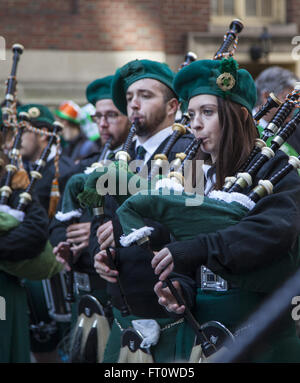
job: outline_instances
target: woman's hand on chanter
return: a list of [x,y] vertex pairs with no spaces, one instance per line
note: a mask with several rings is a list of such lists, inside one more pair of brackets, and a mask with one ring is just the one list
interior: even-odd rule
[[163,281],[167,278],[174,268],[173,256],[168,248],[164,248],[158,252],[154,252],[155,255],[152,260],[151,264],[154,269],[154,273],[159,276],[159,280]]
[[[163,282],[159,281],[154,287],[154,290],[159,299],[158,302],[161,305],[165,307],[167,311],[173,312],[177,314],[183,314],[185,310],[185,306],[183,305],[179,306],[175,298],[170,291],[168,287],[163,288]],[[178,281],[173,281],[173,286],[177,289],[178,293],[182,296],[182,294],[180,285]]]
[[[114,270],[112,270],[109,266],[109,262],[106,250],[102,250],[94,256],[94,266],[96,270],[96,271],[100,276],[102,278],[109,282],[113,283],[117,283],[117,279],[118,271]],[[110,249],[112,257],[114,258],[115,256],[115,251],[112,249]]]

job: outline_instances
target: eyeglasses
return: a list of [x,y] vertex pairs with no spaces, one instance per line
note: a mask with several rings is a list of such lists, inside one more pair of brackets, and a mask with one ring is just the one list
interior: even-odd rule
[[102,116],[106,121],[108,123],[114,123],[120,115],[119,113],[115,112],[111,111],[113,112],[107,112],[106,114],[96,113],[93,115],[91,115],[92,121],[98,124],[100,123]]

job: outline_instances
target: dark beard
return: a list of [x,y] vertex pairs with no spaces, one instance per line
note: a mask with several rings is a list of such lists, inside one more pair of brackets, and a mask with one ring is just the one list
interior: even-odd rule
[[141,137],[145,136],[149,133],[148,124],[144,124],[142,125],[136,125],[136,135]]
[[136,128],[136,135],[142,137],[149,135],[153,135],[151,133],[156,131],[157,127],[165,120],[166,116],[165,104],[163,106],[160,110],[159,109],[155,115],[156,116],[151,116],[151,118],[143,124],[138,124]]

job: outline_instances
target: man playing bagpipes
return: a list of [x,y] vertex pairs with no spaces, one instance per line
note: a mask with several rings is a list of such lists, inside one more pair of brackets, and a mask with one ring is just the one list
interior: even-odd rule
[[[25,284],[28,294],[28,299],[31,304],[31,349],[37,362],[59,361],[56,348],[63,335],[68,330],[68,323],[62,324],[54,323],[49,316],[42,284],[41,281],[26,280]],[[28,122],[32,128],[25,129],[22,135],[22,142],[20,151],[24,166],[28,174],[38,166],[41,157],[49,143],[50,135],[53,130],[54,117],[50,110],[45,106],[40,104],[27,104],[20,106],[17,110],[18,114],[28,113]],[[47,213],[50,222],[54,215],[59,198],[59,194],[63,193],[65,185],[72,172],[74,165],[71,159],[60,154],[61,150],[57,142],[53,142],[50,148],[50,152],[40,171],[41,178],[37,180],[35,187],[35,192],[41,204]],[[39,328],[39,323],[45,323],[43,329]],[[60,277],[54,276],[54,280]]]
[[[29,324],[27,297],[23,282],[23,278],[35,280],[51,277],[61,270],[61,266],[57,263],[47,242],[48,236],[48,215],[33,193],[23,193],[27,190],[25,177],[26,173],[20,166],[19,152],[22,132],[25,126],[20,123],[16,125],[16,132],[13,145],[10,149],[10,163],[8,159],[1,175],[0,226],[0,245],[1,249],[0,262],[0,294],[6,301],[6,319],[0,321],[0,362],[30,362],[30,347]],[[25,195],[32,202],[27,205],[23,204]],[[2,130],[0,136],[2,140]]]
[[[90,242],[91,255],[95,255],[95,268],[100,275],[109,282],[115,282],[114,276],[117,272],[119,276],[119,283],[108,283],[108,290],[112,298],[113,310],[115,318],[104,356],[104,362],[145,361],[151,360],[156,362],[173,361],[180,355],[180,350],[176,348],[176,344],[181,335],[182,319],[173,318],[157,304],[157,299],[152,289],[156,281],[150,266],[150,261],[140,262],[141,259],[149,257],[149,254],[137,246],[128,249],[122,248],[116,239],[120,237],[121,229],[116,214],[118,204],[113,196],[107,195],[104,200],[104,215],[109,221],[98,227],[97,220],[93,223],[95,235]],[[146,168],[146,178],[152,161],[157,153],[161,153],[171,136],[176,112],[178,107],[177,97],[172,87],[173,73],[165,64],[148,60],[136,60],[117,70],[112,83],[112,89],[113,101],[120,111],[127,114],[131,122],[136,124],[136,137],[129,149],[129,156],[131,160],[139,160],[138,170],[142,176]],[[169,232],[158,223],[150,222],[155,227],[152,245],[158,250],[170,240]],[[191,134],[183,134],[176,142],[169,152],[167,157],[170,162],[175,158],[176,153],[183,152],[191,141]],[[105,272],[110,261],[107,252],[108,247],[115,261],[115,265],[118,271]],[[137,342],[143,342],[142,349]],[[101,251],[97,252],[99,242]],[[152,356],[149,351],[151,343]],[[182,276],[182,283],[186,280]]]
[[[92,216],[90,211],[81,207],[77,198],[74,204],[70,196],[76,187],[77,180],[85,179],[93,169],[92,165],[100,161],[113,160],[116,152],[120,149],[128,133],[129,127],[129,119],[117,109],[112,100],[111,89],[112,75],[96,80],[89,84],[86,90],[86,96],[88,101],[95,106],[95,113],[92,118],[98,127],[101,138],[102,146],[101,152],[95,153],[80,162],[75,168],[76,173],[69,181],[58,206],[57,213],[50,226],[50,240],[54,247],[54,251],[58,260],[66,266],[67,270],[71,270],[68,264],[71,250],[72,251],[74,278],[77,292],[74,298],[75,302],[72,306],[72,335],[70,358],[70,362],[99,362],[102,358],[102,349],[105,345],[106,323],[100,323],[105,314],[110,319],[109,297],[106,291],[106,282],[98,276],[94,269],[88,249]],[[93,313],[98,317],[95,329],[90,329],[94,321]],[[85,310],[89,310],[89,316],[86,315]],[[103,328],[97,330],[97,325]],[[71,210],[65,208],[71,206]],[[92,351],[86,351],[93,347]]]
[[[245,195],[239,193],[226,193],[220,192],[227,176],[235,174],[246,160],[253,146],[257,134],[254,123],[250,117],[256,98],[256,89],[252,78],[245,70],[239,69],[234,61],[217,61],[203,60],[192,64],[176,75],[174,82],[174,87],[178,95],[189,102],[188,110],[191,117],[191,127],[196,136],[202,138],[201,151],[209,155],[208,168],[205,172],[206,192],[212,191],[197,211],[195,207],[193,217],[189,220],[190,215],[184,204],[187,197],[183,197],[183,212],[178,209],[173,211],[173,215],[182,214],[185,210],[188,218],[182,227],[170,224],[174,220],[171,210],[169,220],[154,213],[149,215],[149,206],[151,211],[161,211],[164,202],[163,197],[155,204],[155,196],[150,198],[135,196],[125,202],[121,208],[123,230],[133,211],[135,216],[158,218],[168,226],[178,240],[169,244],[155,255],[152,261],[152,267],[161,280],[155,287],[160,303],[170,310],[180,314],[184,312],[185,307],[178,304],[162,282],[174,270],[188,275],[198,282],[195,312],[200,323],[212,320],[220,321],[233,332],[266,298],[276,287],[281,285],[288,275],[294,272],[299,264],[298,238],[300,231],[300,179],[295,169],[290,172],[269,190],[269,195],[258,200],[256,204],[249,198],[250,205],[244,205]],[[295,333],[295,325],[288,311],[256,351],[247,357],[246,361],[275,362],[299,362],[300,343]],[[286,165],[288,157],[279,149],[272,158],[272,153],[265,149],[264,153],[271,153],[271,158],[254,174],[252,187],[250,182],[242,193],[248,194],[259,180],[265,180]],[[242,197],[239,203],[243,212],[240,217],[223,227],[225,220],[234,212],[236,202],[218,201],[225,197],[234,201],[234,194]],[[262,159],[263,154],[258,153],[249,169],[258,169],[258,158]],[[217,212],[218,208],[225,209],[220,218]],[[299,118],[290,124],[294,129]],[[131,227],[139,228],[140,224],[131,223]],[[188,294],[185,287],[181,286],[182,293]],[[185,334],[188,338],[188,331],[194,337],[190,328]],[[106,272],[111,278],[112,272]]]
[[[22,135],[22,143],[20,152],[23,160],[24,166],[28,173],[32,170],[42,154],[48,143],[49,137],[46,132],[53,129],[52,125],[55,120],[54,116],[46,106],[39,104],[26,104],[18,107],[18,114],[25,112],[29,114],[29,121],[33,128],[31,131],[25,129]],[[54,216],[56,209],[57,199],[53,192],[58,184],[60,193],[62,193],[68,179],[72,173],[73,163],[68,157],[60,155],[60,153],[56,154],[56,144],[51,145],[50,153],[42,170],[42,178],[36,183],[35,190],[41,203],[49,214],[50,219]],[[58,173],[56,170],[56,165],[58,165]]]

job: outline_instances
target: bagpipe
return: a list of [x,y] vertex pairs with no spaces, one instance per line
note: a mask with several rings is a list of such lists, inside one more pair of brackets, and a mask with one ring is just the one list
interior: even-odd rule
[[[101,204],[102,198],[107,192],[103,187],[104,183],[98,181],[102,178],[112,179],[116,181],[116,189],[113,195],[121,207],[127,204],[133,197],[130,197],[129,188],[130,184],[138,184],[141,191],[141,195],[148,194],[149,189],[153,191],[150,186],[156,183],[158,190],[165,181],[180,177],[180,173],[175,171],[182,167],[186,159],[192,159],[201,143],[201,140],[195,139],[189,146],[187,151],[178,155],[169,172],[168,177],[158,175],[158,169],[161,165],[161,161],[165,160],[166,156],[158,156],[155,168],[147,179],[135,174],[121,164],[114,163],[110,166],[106,168],[98,169],[90,176],[85,185],[83,192],[78,195],[78,199],[83,203],[91,207],[96,203]],[[230,332],[223,326],[219,323],[213,321],[201,327],[187,308],[185,316],[197,335],[197,339],[206,357],[217,351],[220,347],[220,343],[214,345],[211,339],[216,339],[223,340],[228,337],[232,338]],[[236,41],[236,35],[242,30],[242,24],[238,21],[234,21],[231,25],[228,34],[229,41],[232,41],[232,36]],[[234,53],[228,51],[229,47],[228,40],[225,39],[221,47],[216,55],[219,58],[223,57],[221,54],[229,56]],[[145,246],[148,242],[146,238],[150,233],[146,227],[147,234],[144,231],[140,238],[135,237],[133,242]],[[181,298],[173,287],[172,282],[168,281],[168,286],[178,301],[182,302]],[[185,125],[188,121],[188,116],[184,114],[183,116]],[[121,189],[123,185],[129,186],[125,192]],[[141,243],[140,240],[145,241],[145,245]],[[173,135],[178,135],[178,132],[174,132]],[[121,344],[125,347],[127,342]],[[123,240],[120,244],[124,245]],[[139,193],[134,195],[136,197]]]
[[[30,171],[31,180],[25,191],[21,194],[18,206],[18,209],[25,210],[27,205],[32,202],[31,196],[38,180],[42,178],[42,173],[53,145],[56,145],[56,154],[54,159],[55,175],[52,184],[48,214],[49,218],[52,218],[56,210],[56,206],[59,200],[60,196],[58,180],[59,174],[59,161],[60,139],[60,134],[63,128],[62,124],[55,122],[52,125],[52,130],[36,128],[32,126],[29,126],[28,130],[38,134],[42,134],[48,136],[48,142],[40,157],[36,163],[34,169]],[[57,262],[53,253],[52,246],[48,245],[51,249],[52,256],[57,264],[60,271],[41,279],[47,308],[50,318],[57,322],[69,322],[71,319],[71,309],[70,302],[72,302],[72,296],[68,297],[70,293],[68,289],[66,272],[61,269],[63,269],[62,265]],[[40,323],[35,325],[35,329],[37,333],[41,332]],[[36,310],[32,306],[32,311]]]
[[[14,140],[15,144],[13,150],[10,151],[10,163],[9,167],[10,177],[13,178],[13,183],[17,186],[24,187],[24,183],[19,184],[19,176],[22,172],[23,179],[26,173],[23,168],[20,154],[19,153],[19,149],[21,137],[24,126],[21,119],[18,123],[17,114],[17,69],[21,54],[23,53],[24,47],[20,44],[13,44],[12,49],[13,54],[12,61],[12,65],[10,74],[6,82],[6,89],[4,102],[1,110],[2,116],[2,120],[0,128],[2,145],[3,149],[0,164],[3,169],[5,166],[8,173],[8,169],[5,165],[7,161],[7,150],[4,144],[9,140]],[[4,203],[2,195],[1,197],[2,201],[1,203]],[[18,175],[14,174],[18,171]],[[7,192],[10,192],[8,188]]]
[[[24,112],[17,113],[17,86],[16,74],[18,62],[24,48],[19,44],[13,44],[13,62],[10,76],[7,81],[7,86],[4,106],[2,108],[3,125],[1,127],[1,132],[3,143],[12,136],[13,143],[8,155],[9,162],[5,167],[5,173],[1,181],[0,198],[1,233],[4,237],[7,233],[20,225],[26,218],[26,213],[29,206],[34,203],[33,196],[36,183],[42,178],[42,171],[47,161],[52,145],[56,145],[56,153],[54,161],[55,171],[50,198],[49,215],[50,219],[59,197],[58,180],[59,169],[58,165],[60,145],[60,133],[63,127],[60,123],[54,122],[50,130],[37,128],[31,124],[31,117],[34,117],[34,108],[28,110],[28,113]],[[0,262],[0,270],[16,277],[30,281],[40,281],[44,284],[48,280],[55,284],[56,289],[51,291],[52,302],[56,301],[53,314],[57,321],[57,315],[70,318],[70,307],[66,307],[65,301],[59,298],[65,294],[65,283],[57,283],[57,279],[63,279],[62,266],[56,261],[51,244],[47,242],[43,251],[35,258],[14,262],[5,259]],[[20,152],[22,136],[26,130],[41,135],[48,136],[48,143],[29,175],[25,170]],[[39,320],[38,310],[32,304],[32,296],[25,282],[27,297],[30,313],[30,328],[33,332],[33,336],[41,342],[46,341],[53,331],[56,331],[56,327]],[[18,203],[13,205],[12,196],[18,192]],[[46,295],[47,305],[49,300]]]
[[[282,126],[283,122],[287,116],[286,109],[279,110],[272,121],[277,123],[277,134],[272,139],[271,148],[264,147],[258,155],[248,162],[248,173],[238,173],[236,182],[227,192],[225,186],[222,191],[212,191],[208,196],[186,193],[175,187],[177,182],[182,184],[183,177],[172,177],[175,182],[174,186],[165,184],[158,190],[149,190],[138,193],[126,200],[119,208],[117,212],[124,234],[119,241],[125,247],[138,243],[149,246],[149,238],[153,229],[144,225],[144,218],[152,219],[165,225],[177,241],[192,239],[198,234],[209,234],[236,224],[250,213],[260,199],[273,193],[274,188],[290,171],[299,169],[300,163],[299,158],[291,156],[288,161],[278,170],[265,179],[257,180],[257,174],[269,160],[273,158],[275,154],[295,130],[300,121],[299,111],[286,125]],[[220,275],[231,283],[250,290],[255,290],[258,286],[263,291],[270,291],[275,285],[265,280],[264,272],[258,271],[244,275],[233,275],[225,272]],[[280,269],[290,274],[296,265],[287,258],[271,265],[268,270],[273,272]],[[291,93],[295,96],[293,101],[286,105],[291,113],[292,108],[299,105],[295,100],[298,90],[297,85],[295,91]],[[188,221],[181,225],[178,224],[178,217],[187,217]],[[220,291],[222,291],[222,280],[216,280]],[[169,281],[165,284],[173,291]],[[262,115],[268,110],[265,106]],[[193,348],[193,353],[199,355]],[[178,303],[182,302],[178,296]],[[280,124],[278,116],[281,116]]]
[[[109,335],[109,321],[105,314],[105,309],[99,301],[94,297],[90,295],[86,295],[79,301],[79,315],[73,331],[70,350],[70,362],[93,362],[96,357],[97,362],[101,362],[103,357],[104,348]],[[105,144],[97,161],[90,166],[82,173],[73,175],[68,181],[65,188],[61,203],[61,210],[56,213],[55,218],[66,226],[78,222],[83,213],[83,209],[88,206],[84,203],[78,201],[77,196],[84,191],[84,187],[87,181],[95,171],[104,168],[106,162],[111,162],[105,159],[107,152],[111,147],[112,139],[109,139]],[[71,251],[68,262],[71,269],[66,275],[65,304],[75,301],[74,291],[75,287],[73,256]],[[88,198],[90,202],[88,209],[91,215],[93,215],[102,223],[103,204],[98,195],[94,195],[88,191]],[[130,160],[129,149],[136,130],[135,122],[130,129],[127,139],[118,155],[119,160],[125,161]],[[126,304],[124,304],[124,313],[128,314],[128,309]],[[95,351],[94,355],[87,350],[91,349]],[[49,306],[54,307],[55,301]]]
[[3,134],[3,139],[5,140],[7,130],[16,128],[17,122],[17,117],[16,119],[17,114],[16,110],[17,104],[17,81],[16,76],[18,64],[20,57],[24,50],[24,47],[20,44],[14,44],[12,47],[13,57],[12,59],[13,61],[10,75],[6,83],[6,91],[5,96],[4,105],[1,110],[2,110],[2,123],[1,130]]
[[[19,164],[21,160],[20,152],[21,138],[24,130],[36,130],[29,124],[29,115],[22,111],[19,115],[19,121],[17,124],[17,131],[12,148],[9,154],[10,159],[10,163],[6,165],[6,171],[4,183],[0,190],[1,235],[2,235],[20,225],[26,217],[26,211],[29,204],[33,203],[32,197],[36,182],[41,176],[40,172],[46,161],[52,145],[58,139],[58,132],[63,128],[57,121],[53,125],[53,132],[44,134],[49,134],[50,138],[46,147],[37,163],[37,167],[31,173],[31,178],[29,181],[26,170],[19,175]],[[52,252],[52,248],[48,242],[43,252],[38,256],[32,259],[15,262],[4,260],[0,262],[0,269],[10,274],[20,278],[25,278],[35,280],[39,280],[50,277],[60,271],[61,267],[56,261]],[[17,207],[10,206],[10,198],[14,190],[19,191],[23,189],[19,196]],[[15,175],[20,176],[15,180]]]
[[[172,164],[170,170],[167,175],[163,176],[159,175],[159,170],[163,161],[165,161],[170,150],[180,136],[186,133],[187,128],[190,118],[188,114],[184,113],[180,122],[173,125],[173,132],[168,141],[162,153],[156,156],[153,168],[147,178],[141,177],[130,170],[128,165],[130,158],[129,153],[123,150],[117,153],[116,158],[118,160],[107,167],[96,168],[94,172],[85,180],[84,186],[78,182],[76,187],[72,188],[74,192],[69,200],[72,200],[73,206],[78,204],[77,198],[83,206],[93,208],[102,206],[103,198],[108,192],[99,181],[104,175],[108,180],[112,179],[116,181],[116,189],[114,193],[111,193],[120,205],[131,195],[128,185],[135,183],[139,185],[139,190],[149,189],[149,185],[155,185],[160,178],[165,178],[179,177],[175,171],[183,167],[184,161],[193,159],[201,142],[196,139],[190,143],[184,153],[177,153],[176,158]],[[215,59],[232,56],[236,48],[237,40],[237,35],[243,30],[243,25],[241,21],[237,19],[230,24],[229,31],[225,34],[223,43],[215,55]],[[184,63],[180,67],[182,68],[196,60],[196,55],[190,52],[186,55]],[[229,49],[232,43],[234,43],[234,48],[231,52]],[[71,206],[68,206],[68,210],[71,210]],[[121,185],[126,186],[123,190]],[[76,212],[76,208],[72,210]]]
[[[173,132],[162,153],[157,155],[151,171],[147,179],[140,177],[130,170],[127,165],[129,161],[127,161],[126,155],[121,152],[117,159],[121,159],[123,163],[113,163],[110,167],[97,169],[87,178],[83,191],[77,193],[78,198],[82,204],[92,207],[96,204],[101,204],[102,199],[101,195],[105,195],[107,191],[103,189],[98,181],[104,174],[109,179],[116,180],[117,191],[112,193],[120,204],[132,194],[128,192],[128,188],[121,191],[118,185],[128,185],[135,182],[140,185],[141,189],[149,187],[149,183],[154,184],[161,177],[159,173],[162,166],[162,162],[165,161],[170,150],[180,136],[186,133],[188,123],[190,119],[187,113],[183,113],[181,121],[173,125]],[[223,42],[215,55],[214,59],[218,60],[225,57],[229,57],[233,55],[235,51],[238,39],[238,34],[243,30],[243,25],[240,20],[236,19],[230,24],[229,31],[225,34]],[[169,177],[179,177],[174,171],[175,168],[179,168],[185,157],[190,153],[188,159],[192,159],[192,157],[195,153],[195,141],[189,148],[188,152],[182,153],[178,153],[169,173]],[[196,60],[197,57],[194,53],[190,52],[186,55],[185,60],[180,69],[187,66],[192,62]],[[231,44],[234,43],[234,48],[230,51]],[[73,199],[74,205],[79,203]],[[127,173],[127,181],[126,178],[126,171]],[[125,162],[126,166],[123,166]]]
[[[103,358],[105,348],[110,332],[110,326],[108,318],[106,317],[105,310],[97,298],[90,295],[85,295],[80,299],[79,306],[79,315],[73,333],[71,344],[70,360],[72,363],[79,362],[101,362]],[[78,207],[78,202],[77,198],[78,193],[83,191],[84,184],[90,176],[89,172],[73,175],[67,183],[62,203],[62,210],[56,214],[56,219],[60,220],[68,224],[75,216],[81,216],[83,203],[80,208],[74,209],[74,205]],[[136,131],[136,120],[130,127],[128,136],[121,150],[116,155],[117,161],[125,163],[130,161],[129,149]],[[103,202],[99,203],[98,199],[88,206],[100,226],[104,219]],[[96,171],[104,167],[106,152],[111,144],[111,139],[104,148],[98,162],[90,166],[93,171],[93,167],[97,168],[92,174]],[[119,288],[120,294],[124,304],[122,310],[123,315],[130,315],[129,308],[119,278],[117,281]],[[114,262],[109,249],[106,250],[110,260],[112,268],[115,268]],[[74,279],[70,279],[68,291],[73,291],[74,287]]]
[[[122,177],[128,171],[128,178],[126,186],[131,177],[136,176],[128,167],[130,161],[129,148],[135,133],[135,124],[138,120],[133,123],[126,142],[121,150],[116,155],[116,160],[111,167],[103,167],[103,163],[97,163],[93,164],[87,173],[88,175],[81,173],[72,177],[66,187],[63,200],[63,206],[61,211],[56,214],[56,218],[61,221],[67,220],[72,217],[77,216],[81,213],[81,206],[88,207],[92,209],[99,206],[102,210],[103,195],[108,194],[103,190],[96,186],[98,179],[105,174],[108,179],[113,179],[117,170],[121,169]],[[173,125],[173,132],[164,149],[163,153],[159,154],[155,159],[154,168],[148,177],[148,180],[154,179],[157,180],[157,173],[162,161],[164,161],[171,148],[179,137],[186,132],[189,121],[188,113],[184,113],[180,122]],[[237,19],[232,21],[229,31],[225,34],[223,43],[215,55],[215,59],[219,59],[226,56],[232,56],[235,50],[239,33],[243,30],[243,25],[241,21]],[[194,149],[189,156],[190,160],[195,151],[194,145],[197,141],[193,141],[185,153],[178,153],[171,168],[172,171],[179,168],[181,163],[191,150]],[[180,69],[188,65],[197,59],[197,55],[192,52],[188,52],[185,57],[185,61],[181,64]],[[131,194],[126,192],[118,193],[118,191],[113,194],[116,199],[120,198],[121,203]],[[138,178],[143,185],[148,186],[147,179]],[[233,51],[229,51],[230,46],[233,42],[235,43]]]
[[[299,158],[291,157],[289,162],[267,179],[259,181],[257,186],[246,195],[239,188],[239,194],[234,189],[229,192],[219,191],[214,191],[207,197],[182,193],[176,194],[176,190],[167,190],[162,187],[159,191],[155,190],[141,191],[123,202],[117,212],[125,235],[120,241],[123,246],[129,246],[137,243],[143,246],[149,246],[149,237],[153,228],[145,227],[143,218],[149,218],[160,222],[165,225],[177,240],[184,240],[194,238],[197,234],[215,232],[232,225],[236,224],[252,210],[259,199],[273,191],[273,187],[286,175],[292,170],[299,168]],[[298,105],[295,101],[297,89],[292,100],[283,108],[275,121],[281,129],[273,139],[270,150],[264,151],[254,163],[250,160],[250,176],[253,178],[272,155],[267,156],[265,152],[269,153],[277,151],[286,140],[293,132],[299,122],[299,113],[283,128],[282,124],[286,117],[286,109]],[[253,289],[255,284],[254,280],[259,277],[262,290],[269,290],[273,288],[265,283],[263,273],[259,272],[246,275],[231,275],[227,273],[221,276],[233,283],[238,283],[246,288]],[[290,273],[293,266],[286,259],[270,267],[278,269],[282,267]],[[178,225],[178,217],[188,217],[188,225]],[[263,116],[267,112],[267,106],[259,115]],[[171,284],[168,281],[167,286],[173,291]],[[181,302],[180,297],[176,296],[174,291],[174,296]],[[251,186],[249,181],[245,186]]]
[[[236,192],[241,192],[245,188],[252,185],[252,181],[260,169],[269,159],[274,157],[275,154],[287,140],[295,131],[299,122],[299,112],[283,127],[284,122],[295,106],[299,107],[300,104],[297,101],[300,95],[300,83],[297,83],[293,92],[287,95],[287,98],[286,102],[282,104],[272,120],[268,125],[261,141],[257,142],[248,159],[242,167],[241,171],[236,176],[226,180],[226,184],[224,186],[223,191]],[[270,132],[272,132],[273,136],[271,140],[271,146],[269,147],[265,144],[265,139],[270,137]],[[254,161],[256,154],[259,157]]]
[[7,155],[6,150],[7,150],[4,146],[5,141],[6,141],[15,135],[17,131],[17,110],[16,112],[17,104],[17,82],[16,78],[17,68],[20,56],[23,52],[24,48],[21,44],[14,44],[12,47],[13,55],[13,59],[11,71],[10,75],[6,82],[6,90],[4,102],[2,108],[1,107],[2,119],[0,128],[1,136],[0,163],[0,174],[2,173],[4,168],[7,161]]
[[[153,228],[145,226],[144,219],[148,218],[161,223],[167,228],[176,240],[180,241],[192,239],[199,234],[208,234],[237,224],[250,213],[260,199],[267,195],[271,195],[275,186],[290,172],[294,169],[299,169],[300,163],[299,158],[291,157],[280,169],[272,174],[266,179],[259,180],[256,186],[245,194],[234,192],[213,191],[207,196],[181,192],[176,189],[171,190],[165,186],[155,190],[142,191],[127,199],[119,208],[117,212],[124,234],[120,241],[121,245],[126,247],[137,244],[150,249],[150,238]],[[247,274],[233,274],[224,272],[220,273],[221,278],[216,278],[212,272],[206,282],[210,286],[213,276],[218,291],[224,291],[224,280],[245,290],[271,292],[278,280],[271,281],[265,277],[265,273],[274,273],[285,277],[294,270],[297,260],[286,257],[264,269],[251,272]],[[203,345],[199,348],[199,337],[192,352],[191,359],[197,355],[198,361],[203,353],[207,357]],[[167,281],[166,285],[171,291],[180,305],[184,303],[172,287],[171,282]],[[297,116],[286,125],[290,127],[299,122],[300,115],[298,111]],[[189,324],[195,329],[195,324],[189,317],[189,312],[186,318]],[[264,162],[259,162],[261,168]],[[179,216],[181,224],[177,221]]]
[[[69,180],[65,190],[63,201],[63,210],[56,215],[56,219],[80,214],[82,207],[87,207],[92,211],[100,226],[103,222],[103,214],[106,194],[105,189],[97,188],[96,184],[101,175],[107,176],[108,180],[117,179],[115,178],[121,176],[122,180],[119,184],[128,185],[129,179],[135,176],[142,182],[148,183],[147,178],[142,178],[129,169],[128,164],[131,160],[129,152],[138,122],[136,119],[132,125],[126,141],[123,146],[121,151],[116,154],[116,160],[107,166],[101,164],[90,174],[81,174],[75,175]],[[167,156],[172,146],[182,133],[187,129],[182,125],[177,123],[174,127],[173,133],[167,143],[166,147],[161,154]],[[117,283],[120,296],[120,300],[122,303],[120,310],[122,316],[130,316],[131,310],[127,302],[123,287],[119,278],[117,278]],[[75,332],[74,340],[81,333],[84,326],[84,322],[81,317],[81,326],[78,318],[78,326]],[[118,192],[114,196],[119,204],[125,199],[129,197],[126,191],[125,196]],[[106,251],[109,260],[109,264],[112,269],[116,269],[109,247]],[[80,342],[73,340],[74,348]],[[183,122],[188,121],[188,116],[185,116]],[[83,358],[84,351],[81,351],[81,358]],[[119,196],[123,200],[119,201]]]
[[[105,190],[101,191],[98,181],[101,176],[107,174],[111,177],[116,174],[127,185],[135,178],[146,192],[139,193],[129,198],[128,194],[123,194],[117,191],[115,197],[121,205],[118,211],[118,214],[126,237],[121,239],[121,243],[125,246],[142,241],[149,245],[148,237],[151,233],[151,228],[144,228],[142,217],[152,218],[159,221],[167,226],[176,239],[180,240],[192,238],[196,235],[192,230],[188,229],[185,231],[178,227],[177,219],[168,214],[171,210],[176,211],[176,216],[187,216],[192,219],[197,202],[204,217],[201,222],[192,220],[192,226],[197,229],[197,235],[204,225],[203,232],[210,232],[224,228],[237,223],[251,210],[257,201],[253,201],[250,197],[241,194],[237,200],[236,192],[229,196],[225,194],[221,196],[220,193],[214,192],[208,197],[192,196],[186,194],[177,195],[171,191],[167,197],[161,192],[165,189],[160,187],[159,192],[154,193],[152,188],[149,192],[149,181],[142,178],[132,172],[128,172],[127,166],[123,167],[121,162],[117,166],[111,167],[111,172],[106,169],[97,169],[90,179],[88,179],[84,187],[84,192],[79,193],[79,198],[81,202],[95,209],[101,207],[103,201],[101,196],[105,196]],[[216,351],[216,347],[212,346],[211,342],[205,343],[210,337],[204,337],[202,331],[192,318],[187,314],[200,342],[204,355],[207,356]],[[187,199],[196,201],[191,207],[190,215],[187,209]],[[214,216],[213,223],[213,228],[207,226],[208,217]],[[169,282],[168,286],[179,301],[181,299]],[[128,155],[122,154],[120,158],[127,164]],[[130,222],[131,217],[141,219],[137,225],[135,220]],[[220,54],[224,52],[225,48],[223,48],[218,51],[217,57],[221,57]],[[298,166],[296,161],[292,159],[290,166]],[[234,41],[232,31],[228,35],[231,41]],[[267,106],[264,111],[260,113],[260,117],[267,113]],[[225,40],[223,46],[228,50],[228,44]],[[195,152],[195,142],[191,146]],[[231,336],[228,331],[225,336]],[[138,204],[139,199],[144,203]],[[238,22],[239,29],[240,31],[240,23]],[[219,217],[215,221],[215,216]],[[280,178],[277,174],[276,179]],[[96,185],[98,182],[98,189]]]
[[[280,129],[283,125],[284,122],[291,113],[295,106],[297,106],[300,94],[300,83],[296,83],[294,90],[287,95],[285,100],[286,101],[282,102],[271,92],[265,104],[261,108],[254,116],[254,120],[258,123],[260,119],[266,115],[270,110],[276,107],[278,109],[274,116],[270,122],[263,130],[261,138],[256,139],[254,147],[247,160],[241,168],[240,172],[246,171],[255,156],[263,150],[263,148],[267,147],[267,141],[269,140],[278,133],[280,133]],[[227,182],[224,186],[224,191],[227,191],[232,186],[236,179],[232,178],[228,178]],[[283,141],[280,146],[285,143]],[[288,134],[290,135],[294,132],[292,132]]]

